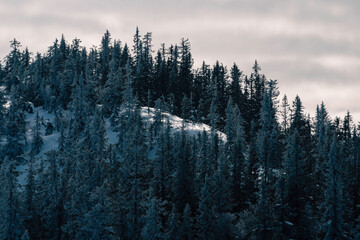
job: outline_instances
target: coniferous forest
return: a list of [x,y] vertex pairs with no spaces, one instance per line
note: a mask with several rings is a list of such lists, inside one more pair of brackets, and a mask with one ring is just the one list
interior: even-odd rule
[[[345,116],[331,118],[324,103],[320,103],[312,117],[305,112],[300,97],[294,99],[280,98],[276,80],[267,79],[256,60],[250,75],[245,75],[236,64],[227,67],[219,62],[194,67],[190,42],[183,38],[179,44],[153,49],[151,32],[143,35],[136,29],[133,42],[128,45],[116,40],[106,31],[99,46],[87,50],[78,38],[68,42],[63,36],[52,43],[46,53],[32,53],[15,39],[10,42],[10,51],[0,65],[0,240],[39,239],[65,240],[70,239],[130,239],[172,239],[221,239],[296,239],[300,240],[323,239],[360,239],[360,152],[359,127],[353,122],[350,112]],[[182,119],[176,132],[170,119]],[[189,126],[199,126],[200,131],[191,130]]]

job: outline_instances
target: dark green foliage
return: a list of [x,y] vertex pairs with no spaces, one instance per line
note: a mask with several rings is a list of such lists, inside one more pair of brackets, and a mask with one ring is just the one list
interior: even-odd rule
[[[197,70],[194,66],[189,40],[183,38],[178,45],[163,45],[154,55],[151,33],[141,34],[137,27],[132,46],[111,39],[110,31],[105,32],[99,47],[86,50],[76,38],[69,44],[62,35],[61,41],[55,40],[46,53],[33,55],[16,40],[11,41],[10,52],[0,64],[0,239],[126,239],[358,239],[360,216],[360,150],[359,132],[348,112],[344,118],[331,119],[323,103],[317,108],[314,120],[307,115],[297,95],[291,108],[285,95],[279,110],[277,80],[267,80],[256,60],[249,76],[245,75],[235,63],[229,70],[218,61],[212,66],[204,62]],[[183,117],[181,130],[176,117],[171,114]],[[207,127],[197,136],[192,132]],[[207,123],[211,128],[193,123]],[[58,137],[58,145],[52,142]]]

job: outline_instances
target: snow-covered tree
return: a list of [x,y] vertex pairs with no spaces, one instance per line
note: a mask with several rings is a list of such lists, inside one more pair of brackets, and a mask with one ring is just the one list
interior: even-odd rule
[[6,161],[1,164],[0,185],[0,204],[1,208],[0,215],[0,239],[7,240],[16,240],[21,237],[22,229],[20,210],[18,186],[18,183],[15,171],[14,163],[8,160],[4,160]]
[[322,231],[325,233],[324,240],[342,239],[346,238],[344,233],[343,224],[343,219],[342,215],[343,211],[343,198],[342,200],[343,192],[343,188],[341,176],[340,171],[340,166],[341,162],[337,140],[335,135],[334,137],[329,154],[328,167],[328,171],[326,185],[325,196],[325,200],[324,204],[325,210],[322,220]]
[[43,144],[43,140],[41,130],[41,122],[38,111],[37,110],[35,118],[35,122],[32,131],[32,139],[31,146],[33,154],[35,155],[39,153]]

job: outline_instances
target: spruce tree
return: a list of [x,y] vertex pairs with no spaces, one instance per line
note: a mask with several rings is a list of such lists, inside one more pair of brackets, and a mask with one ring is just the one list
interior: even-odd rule
[[162,227],[163,229],[162,222],[160,216],[160,211],[161,211],[159,203],[157,201],[156,197],[154,197],[150,192],[148,207],[148,209],[144,219],[145,224],[142,230],[141,235],[142,239],[147,240],[155,240],[162,239]]
[[32,132],[32,144],[31,146],[33,154],[35,155],[39,153],[43,144],[44,144],[41,131],[41,124],[39,114],[37,110],[35,118],[35,123]]
[[186,203],[193,207],[194,200],[193,177],[191,173],[191,168],[192,168],[190,160],[190,144],[185,131],[184,126],[184,121],[183,123],[182,130],[174,146],[173,153],[174,159],[176,159],[174,185],[173,194],[174,192],[174,202],[176,211],[181,214],[184,210]]
[[198,228],[199,230],[198,235],[199,239],[205,240],[206,239],[214,239],[215,217],[215,215],[212,202],[210,186],[209,179],[206,177],[204,184],[202,187],[200,194],[200,203],[198,209],[198,217],[197,215],[198,223]]
[[18,183],[15,171],[14,163],[6,159],[1,165],[1,174],[0,180],[1,184],[0,191],[0,205],[2,209],[0,213],[0,239],[7,240],[16,240],[20,238],[22,230],[20,214],[19,207],[19,200]]
[[326,199],[324,203],[325,205],[325,211],[322,220],[322,230],[325,234],[324,239],[328,240],[337,239],[345,239],[343,227],[343,220],[342,216],[343,206],[342,192],[343,188],[342,182],[341,175],[339,171],[340,168],[339,149],[336,137],[335,135],[334,137],[329,154],[328,167],[328,172],[327,176],[325,197]]

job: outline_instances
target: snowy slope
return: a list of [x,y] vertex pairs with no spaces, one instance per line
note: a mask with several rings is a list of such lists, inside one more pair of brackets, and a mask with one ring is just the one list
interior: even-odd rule
[[[58,143],[59,133],[55,129],[52,135],[45,136],[45,123],[50,122],[55,126],[54,119],[54,114],[48,112],[41,107],[34,108],[33,113],[26,113],[27,129],[26,133],[27,139],[28,144],[24,152],[27,153],[30,151],[30,146],[32,139],[32,130],[35,124],[36,111],[38,113],[42,123],[41,126],[41,130],[44,144],[40,152],[36,157],[39,158],[41,157],[46,158],[45,152],[52,150],[56,150],[58,147]],[[185,121],[181,118],[167,113],[163,113],[164,120],[162,121],[166,122],[168,118],[171,125],[172,133],[180,132],[182,127],[183,121],[185,125],[185,129],[190,136],[194,136],[204,131],[204,130],[210,133],[211,129],[209,125],[196,123]],[[155,110],[154,108],[142,107],[140,113],[143,119],[144,126],[148,128],[154,120]],[[105,119],[106,126],[107,142],[109,144],[116,144],[118,140],[118,133],[114,131],[110,126],[110,119]],[[16,170],[19,172],[19,184],[24,185],[26,181],[27,170],[28,168],[26,164],[18,166]],[[219,136],[222,140],[226,141],[226,135],[223,133],[218,131]]]
[[[10,96],[5,94],[4,97],[5,101],[6,101],[4,105],[5,108],[9,108],[10,106],[11,101],[10,100]],[[5,90],[5,86],[0,86],[0,92],[3,92],[4,94]]]
[[[54,115],[49,113],[46,111],[41,107],[38,107],[34,109],[34,113],[26,113],[27,129],[27,130],[26,134],[28,143],[32,143],[32,134],[33,128],[35,124],[36,112],[38,112],[41,123],[41,131],[44,143],[44,144],[41,151],[37,156],[43,156],[45,152],[52,150],[56,150],[58,147],[58,143],[59,133],[55,131],[51,135],[45,136],[45,123],[50,122],[54,125]],[[28,146],[27,151],[30,151],[30,146]]]
[[[182,118],[176,116],[165,112],[166,113],[163,113],[164,118],[163,120],[165,124],[168,118],[172,129],[172,133],[180,132],[182,127],[183,123],[184,122],[186,132],[191,136],[197,135],[205,130],[205,131],[210,132],[211,130],[210,126],[205,124],[191,122],[186,120],[185,122]],[[155,114],[155,110],[154,108],[142,107],[141,111],[141,115],[143,119],[145,125],[148,125],[152,123]],[[221,139],[225,141],[226,137],[224,133],[217,131]]]

